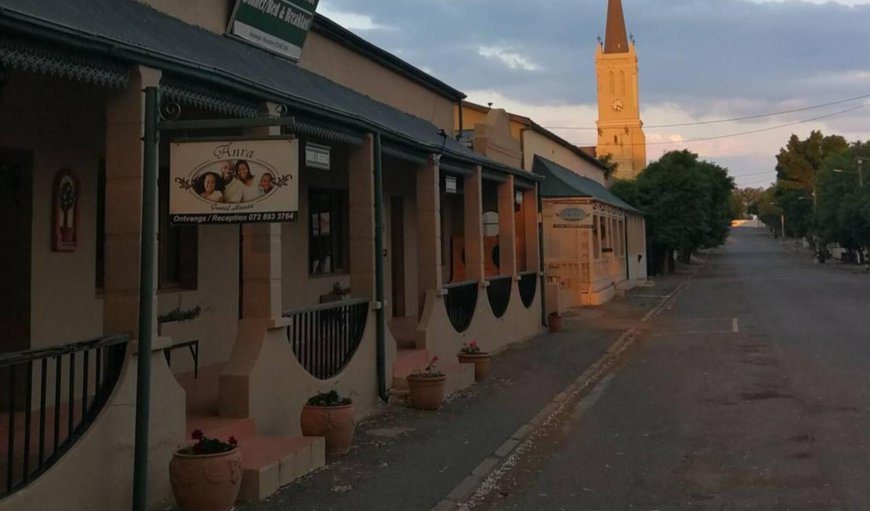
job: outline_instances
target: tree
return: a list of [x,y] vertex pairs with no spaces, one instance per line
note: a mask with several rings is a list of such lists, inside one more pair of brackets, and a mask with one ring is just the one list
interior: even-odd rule
[[605,172],[605,177],[609,178],[615,173],[618,168],[619,164],[614,159],[612,154],[609,153],[604,155],[598,156],[597,161],[607,168]]
[[848,151],[849,143],[840,135],[824,136],[821,131],[814,130],[804,141],[792,133],[786,146],[782,148],[777,156],[777,199],[788,220],[788,232],[797,237],[807,236],[813,230],[813,205],[817,183],[822,166],[826,158]]
[[765,192],[765,188],[755,187],[746,187],[744,188],[738,188],[734,190],[735,201],[739,201],[743,208],[744,215],[757,215],[757,204],[760,198]]
[[654,274],[660,272],[664,263],[668,262],[668,269],[672,270],[672,253],[679,250],[682,261],[688,262],[691,252],[699,248],[715,247],[725,242],[731,223],[731,197],[734,187],[733,179],[727,175],[727,170],[715,164],[700,160],[697,154],[684,150],[668,152],[657,161],[652,163],[632,182],[619,181],[610,189],[628,203],[647,213],[646,221],[651,270]]

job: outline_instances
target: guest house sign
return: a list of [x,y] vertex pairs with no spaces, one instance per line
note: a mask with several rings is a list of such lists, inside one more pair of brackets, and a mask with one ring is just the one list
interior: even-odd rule
[[578,205],[560,206],[554,213],[553,224],[553,228],[561,229],[584,228],[588,228],[592,226],[592,215],[582,207]]
[[272,140],[199,142],[172,143],[170,153],[170,223],[175,224],[228,224],[296,221],[298,216],[298,141],[291,139]]
[[300,57],[306,37],[313,21],[316,8],[319,0],[238,0],[228,27],[228,33],[259,47],[297,61]]

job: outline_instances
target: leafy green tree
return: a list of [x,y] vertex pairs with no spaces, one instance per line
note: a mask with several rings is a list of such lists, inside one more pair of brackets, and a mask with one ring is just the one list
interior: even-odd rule
[[605,171],[605,177],[609,178],[617,171],[619,164],[614,159],[612,154],[608,153],[597,157],[598,162],[605,166],[608,170]]
[[618,181],[612,188],[613,192],[645,213],[652,273],[658,273],[667,262],[671,271],[672,253],[678,250],[683,261],[688,261],[691,252],[699,248],[714,247],[723,244],[729,232],[731,221],[731,197],[734,187],[733,179],[727,175],[727,170],[715,164],[700,160],[697,155],[685,150],[668,152],[657,161],[652,163],[632,182]]

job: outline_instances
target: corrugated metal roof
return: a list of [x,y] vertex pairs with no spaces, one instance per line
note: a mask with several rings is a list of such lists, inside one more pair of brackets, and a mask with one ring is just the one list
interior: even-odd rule
[[588,197],[625,210],[643,214],[642,213],[609,191],[606,187],[591,179],[582,176],[546,158],[535,155],[533,168],[534,172],[544,177],[544,181],[540,186],[540,194],[544,198]]
[[488,159],[457,142],[451,136],[441,137],[438,128],[430,122],[401,111],[334,82],[265,51],[234,39],[194,26],[133,0],[91,0],[76,2],[65,0],[0,0],[0,22],[6,29],[25,32],[29,35],[53,41],[59,40],[131,62],[140,56],[147,61],[165,62],[167,67],[187,69],[199,79],[204,77],[222,84],[230,83],[261,92],[267,97],[277,96],[292,102],[313,107],[356,121],[362,121],[407,142],[419,144],[445,155],[473,161],[485,166],[536,179],[525,171],[508,167]]

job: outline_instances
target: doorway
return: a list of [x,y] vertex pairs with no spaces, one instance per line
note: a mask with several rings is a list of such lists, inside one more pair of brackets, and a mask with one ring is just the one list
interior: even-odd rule
[[0,147],[0,231],[4,238],[0,246],[0,282],[3,282],[4,290],[0,295],[0,354],[30,349],[31,311],[31,246],[32,212],[32,153],[27,150]]
[[390,251],[392,255],[391,260],[392,290],[392,309],[393,317],[404,317],[406,313],[405,290],[405,262],[404,215],[403,198],[393,196],[390,203],[391,246]]

